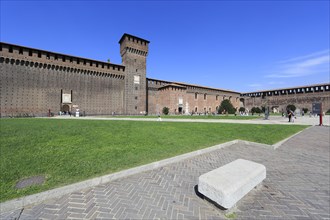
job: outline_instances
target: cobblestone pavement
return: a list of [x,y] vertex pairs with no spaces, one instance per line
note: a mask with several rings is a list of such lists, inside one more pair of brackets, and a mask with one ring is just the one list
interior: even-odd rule
[[202,174],[239,158],[250,160],[266,165],[267,177],[260,188],[252,191],[237,203],[236,208],[230,211],[238,219],[330,219],[330,203],[330,159],[329,143],[330,131],[329,127],[322,127],[316,126],[308,129],[284,143],[281,147],[275,150],[240,143],[222,149],[173,164],[151,171],[142,173],[91,188],[66,195],[56,200],[51,200],[35,206],[1,214],[1,219],[111,219],[226,219],[226,213],[208,202],[198,197],[195,192],[195,187],[198,182],[198,177]]

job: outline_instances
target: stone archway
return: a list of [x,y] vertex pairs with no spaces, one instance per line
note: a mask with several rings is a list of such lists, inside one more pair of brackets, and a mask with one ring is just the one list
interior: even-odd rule
[[62,107],[62,110],[60,111],[65,112],[69,112],[70,110],[70,106],[66,104],[65,103]]
[[245,102],[244,98],[240,98],[239,100],[240,102],[239,106],[241,107],[245,107]]

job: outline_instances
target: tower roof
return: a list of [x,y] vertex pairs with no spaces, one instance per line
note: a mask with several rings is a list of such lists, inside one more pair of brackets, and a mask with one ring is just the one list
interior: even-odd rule
[[126,36],[132,38],[137,39],[135,40],[139,40],[143,42],[150,43],[150,41],[137,37],[126,33],[124,33],[119,42],[121,44],[123,40],[124,40]]

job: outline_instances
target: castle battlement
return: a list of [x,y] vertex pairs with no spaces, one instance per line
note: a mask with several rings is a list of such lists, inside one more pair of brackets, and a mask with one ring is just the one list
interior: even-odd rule
[[12,59],[17,60],[22,60],[30,62],[39,63],[46,63],[46,64],[71,68],[82,69],[80,68],[86,69],[97,72],[101,71],[106,72],[110,71],[112,72],[116,71],[116,74],[123,74],[125,70],[125,66],[120,65],[107,62],[104,62],[87,58],[84,58],[76,56],[68,55],[60,53],[52,52],[44,50],[12,44],[0,42],[0,57]]

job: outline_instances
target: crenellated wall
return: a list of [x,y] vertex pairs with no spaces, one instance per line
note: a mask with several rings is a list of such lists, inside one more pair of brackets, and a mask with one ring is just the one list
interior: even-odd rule
[[330,109],[330,83],[291,88],[245,93],[190,84],[156,79],[146,78],[147,58],[150,42],[141,38],[124,33],[119,42],[122,65],[58,53],[6,43],[0,43],[0,117],[9,117],[22,115],[37,116],[47,116],[50,111],[56,114],[60,111],[66,111],[75,112],[78,108],[81,113],[88,115],[128,114],[139,115],[147,113],[152,114],[157,114],[162,112],[163,107],[169,107],[170,114],[215,113],[223,100],[229,99],[235,108],[244,107],[248,108],[267,106],[279,112],[283,111],[288,104],[294,104],[298,109],[307,108],[311,110],[313,102],[322,102],[324,112]]
[[312,103],[318,102],[322,103],[323,111],[325,112],[330,109],[330,84],[324,83],[326,84],[321,84],[290,88],[288,88],[273,90],[263,91],[248,93],[241,94],[242,101],[247,109],[251,109],[253,107],[269,106],[270,109],[274,109],[278,112],[286,111],[287,105],[291,104],[295,105],[298,109],[307,108],[310,112],[312,109]]
[[[123,114],[124,91],[124,66],[95,61],[87,59],[52,53],[45,51],[1,43],[0,48],[0,89],[1,117],[25,115],[44,116],[48,115],[49,110],[56,114],[60,111],[75,111],[79,109],[81,113],[89,115],[119,113]],[[70,94],[71,100],[67,101],[63,101],[63,94]]]

